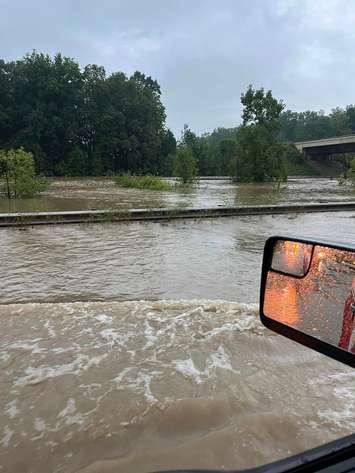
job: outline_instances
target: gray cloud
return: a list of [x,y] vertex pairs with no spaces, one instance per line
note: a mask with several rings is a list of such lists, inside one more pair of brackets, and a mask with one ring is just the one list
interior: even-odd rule
[[174,0],[63,0],[57,3],[46,0],[0,0],[0,56],[8,60],[17,58],[34,49],[52,54],[59,51],[77,59],[81,64],[92,63],[103,64],[108,71],[122,70],[128,74],[137,69],[155,77],[162,86],[163,98],[168,114],[168,124],[177,135],[185,122],[190,124],[191,128],[200,133],[221,126],[234,126],[240,122],[240,93],[250,83],[272,89],[275,95],[283,99],[292,110],[316,109],[329,110],[333,107],[355,102],[355,56],[353,52],[355,41],[355,3],[348,0],[252,0],[247,1]]

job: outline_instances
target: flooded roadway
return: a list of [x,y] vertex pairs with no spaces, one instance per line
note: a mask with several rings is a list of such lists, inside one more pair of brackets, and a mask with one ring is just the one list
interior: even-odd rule
[[1,242],[0,265],[2,269],[0,302],[55,302],[125,300],[196,299],[213,299],[251,303],[258,302],[259,278],[263,245],[268,235],[290,233],[353,242],[355,230],[355,212],[337,212],[335,213],[252,216],[232,218],[181,221],[158,223],[148,222],[124,224],[107,223],[99,224],[28,227],[21,229],[5,228],[0,230]]
[[344,241],[355,241],[355,212],[308,215],[249,217],[163,223],[104,224],[56,226],[1,230],[0,359],[0,471],[19,472],[144,473],[156,470],[194,467],[227,469],[252,467],[287,456],[354,432],[355,423],[354,371],[271,333],[260,325],[257,314],[259,275],[263,243],[268,235],[278,233],[305,234]]
[[92,473],[144,473],[170,468],[247,468],[290,455],[354,432],[354,370],[316,354],[264,329],[259,323],[256,305],[208,301],[142,302],[119,303],[18,304],[0,307],[2,324],[0,416],[0,464],[3,472],[30,473],[69,472]]

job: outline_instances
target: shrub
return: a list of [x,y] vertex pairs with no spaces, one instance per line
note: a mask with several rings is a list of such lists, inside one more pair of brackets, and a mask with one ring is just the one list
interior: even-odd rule
[[353,158],[350,163],[350,170],[349,172],[350,178],[355,185],[355,158]]
[[196,178],[197,170],[196,161],[191,150],[188,146],[180,146],[178,150],[175,158],[173,167],[174,175],[179,179],[180,183],[184,185],[193,183]]
[[33,155],[22,148],[5,151],[6,150],[0,150],[0,176],[5,182],[5,190],[7,198],[26,198],[35,196],[47,187],[47,182],[43,177],[37,176],[35,172]]
[[170,184],[159,177],[155,176],[148,175],[140,176],[132,175],[128,173],[122,173],[115,176],[115,180],[116,184],[122,187],[130,188],[147,189],[159,191],[170,191],[172,188]]

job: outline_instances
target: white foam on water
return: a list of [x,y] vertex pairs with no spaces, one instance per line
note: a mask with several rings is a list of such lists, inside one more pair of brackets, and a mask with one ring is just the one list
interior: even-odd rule
[[3,428],[4,435],[2,439],[1,438],[0,443],[4,448],[8,448],[10,444],[11,438],[13,437],[14,433],[13,429],[12,431],[7,425]]
[[183,376],[187,376],[188,378],[192,378],[197,384],[201,384],[203,382],[202,380],[202,376],[206,373],[201,371],[196,368],[192,359],[188,358],[189,359],[181,360],[175,360],[173,363],[175,366],[176,371],[180,372]]
[[240,372],[238,371],[233,368],[231,360],[229,356],[225,351],[223,347],[223,346],[220,345],[217,351],[218,352],[213,353],[209,356],[208,363],[209,368],[218,368],[233,372],[234,373],[238,374]]
[[74,415],[69,415],[65,417],[65,423],[68,427],[69,426],[75,425],[82,426],[86,424],[86,417],[83,415],[79,413]]
[[6,404],[5,408],[6,407],[4,412],[11,418],[13,418],[17,416],[20,412],[20,411],[17,407],[17,400],[15,399]]
[[1,353],[0,354],[0,361],[5,362],[7,362],[11,357],[11,356],[8,352],[4,351]]
[[42,353],[47,350],[43,349],[45,348],[40,348],[38,344],[38,342],[42,340],[40,337],[39,339],[31,340],[26,340],[14,342],[8,345],[7,346],[6,348],[11,350],[11,349],[31,351],[33,355],[34,354],[38,354]]
[[48,441],[44,444],[47,446],[51,448],[54,448],[58,446],[59,444],[57,442],[53,441]]
[[46,424],[44,420],[44,419],[37,417],[34,422],[34,429],[38,432],[42,432],[46,430]]
[[[340,428],[346,426],[354,430],[355,430],[355,418],[354,414],[355,410],[355,390],[353,386],[341,386],[334,388],[334,394],[341,400],[341,404],[342,408],[339,410],[334,406],[332,409],[320,411],[318,412],[318,416],[325,421],[331,422]],[[345,408],[344,405],[344,399],[345,401]]]
[[44,325],[45,329],[46,327],[48,331],[50,337],[54,337],[56,336],[56,332],[54,330],[51,325],[51,321],[49,320],[48,319]]
[[76,425],[83,426],[86,422],[86,416],[78,412],[77,411],[76,402],[74,398],[70,398],[67,400],[67,404],[66,406],[62,411],[58,413],[57,418],[59,419],[63,419],[65,424],[65,425],[69,426]]
[[[298,385],[288,385],[288,369],[278,370],[285,356],[298,361],[298,350],[291,347],[284,355],[282,338],[265,330],[257,317],[257,304],[241,304],[217,301],[183,301],[157,301],[89,303],[69,304],[54,304],[37,305],[21,318],[22,337],[18,336],[15,342],[30,351],[26,353],[8,351],[14,359],[11,383],[17,387],[12,400],[3,409],[3,424],[8,429],[0,432],[0,445],[10,445],[7,455],[14,452],[15,440],[21,439],[25,408],[23,403],[28,390],[32,392],[26,412],[32,432],[27,432],[26,442],[42,438],[36,445],[41,454],[51,447],[64,444],[70,439],[76,443],[79,431],[89,436],[97,428],[98,434],[108,431],[126,435],[116,425],[127,426],[126,417],[141,419],[141,412],[154,413],[176,398],[183,399],[185,394],[194,398],[223,394],[234,379],[243,383],[243,374],[256,373],[255,377],[245,378],[245,388],[238,392],[245,416],[252,415],[251,432],[259,409],[257,399],[270,396],[260,407],[260,429],[269,428],[271,436],[275,425],[268,426],[271,400],[275,400],[275,412],[286,419],[285,435],[294,436],[294,430],[287,431],[289,411],[288,397],[300,398],[304,386],[313,384],[309,395],[319,396],[319,402],[311,413],[305,398],[305,409],[309,414],[305,421],[296,416],[297,429],[303,429],[307,423],[306,436],[309,431],[314,435],[316,429],[339,433],[350,428],[354,431],[354,393],[351,387],[355,375],[318,359],[311,359],[305,370],[301,367],[291,374]],[[42,341],[26,340],[33,333],[39,336],[41,323],[33,324],[33,313],[44,323],[49,312],[57,337],[49,338],[45,329]],[[30,390],[25,386],[66,375],[74,375],[71,379],[58,379],[63,391],[52,398],[51,382]],[[264,358],[268,360],[269,379],[262,379]],[[31,358],[31,352],[46,346],[46,354]],[[116,409],[119,415],[112,419],[112,409]],[[42,405],[46,405],[47,412],[43,412]],[[21,406],[21,422],[18,416]],[[138,407],[139,415],[135,416]]]
[[97,399],[97,395],[95,393],[102,387],[102,383],[92,383],[88,384],[81,384],[80,383],[79,388],[84,389],[86,394],[89,398],[90,399],[96,400]]
[[120,345],[124,346],[130,338],[128,334],[124,334],[124,335],[120,334],[119,332],[113,329],[105,329],[100,332],[100,336],[106,341],[111,348],[115,345]]
[[[329,378],[333,379],[337,381],[343,381],[349,379],[355,382],[355,372],[353,371],[354,372],[337,373],[333,373],[328,375],[327,378]],[[354,389],[354,393],[355,395],[355,391]]]
[[220,369],[232,372],[232,373],[239,374],[239,370],[234,369],[229,355],[225,351],[222,345],[220,345],[217,350],[208,356],[206,360],[206,367],[204,370],[198,369],[195,365],[194,360],[190,358],[183,360],[174,360],[173,363],[175,370],[184,376],[193,379],[194,383],[200,384],[207,380],[217,376],[216,369]]
[[66,353],[72,351],[73,351],[73,347],[69,347],[65,348],[61,347],[57,347],[55,348],[51,348],[50,351],[55,354],[61,354]]
[[121,371],[112,381],[116,383],[117,388],[121,389],[125,388],[124,387],[123,381],[125,377],[133,368],[131,367],[127,367]]
[[[159,338],[155,333],[156,333],[156,329],[155,329],[150,325],[148,320],[144,320],[144,335],[147,341],[147,342],[143,349],[146,349],[152,346],[154,346]],[[152,313],[148,313],[146,317],[152,316]]]
[[97,321],[103,324],[111,324],[113,320],[113,317],[107,315],[103,313],[95,316],[94,317]]
[[240,332],[254,330],[252,329],[264,330],[265,327],[259,321],[256,316],[251,315],[243,314],[243,317],[239,317],[236,321],[232,322],[228,322],[220,326],[213,329],[205,334],[206,338],[211,338],[222,333],[227,332]]
[[86,371],[93,366],[98,366],[102,360],[106,358],[109,354],[105,354],[92,357],[80,354],[76,359],[69,363],[58,365],[47,366],[31,367],[26,368],[25,372],[25,376],[17,378],[14,384],[17,386],[34,385],[39,383],[45,380],[70,374],[77,375],[82,371]]
[[137,368],[133,367],[126,368],[115,378],[112,381],[116,383],[117,389],[125,389],[127,388],[138,394],[143,395],[148,403],[156,403],[157,401],[151,390],[151,383],[154,378],[162,374],[162,371],[152,371],[145,369],[141,369],[137,370]]
[[72,414],[76,412],[76,403],[75,399],[71,398],[69,398],[66,406],[57,416],[59,418],[64,417],[69,414]]

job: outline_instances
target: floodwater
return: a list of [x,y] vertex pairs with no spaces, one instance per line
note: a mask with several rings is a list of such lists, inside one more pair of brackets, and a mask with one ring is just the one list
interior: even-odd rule
[[[0,229],[1,252],[0,327],[0,472],[146,473],[165,469],[192,468],[238,469],[252,467],[291,455],[354,432],[355,426],[354,372],[350,368],[317,354],[263,328],[258,319],[258,296],[262,247],[268,235],[285,233],[354,242],[355,212],[264,216],[178,221],[163,223],[146,222],[51,226]],[[318,186],[311,198],[321,199],[322,190]]]
[[190,190],[178,190],[167,192],[120,188],[109,178],[94,178],[90,179],[65,179],[52,181],[48,190],[39,198],[20,200],[14,200],[0,199],[0,212],[45,211],[85,210],[100,209],[158,208],[164,207],[175,208],[199,208],[236,206],[266,204],[289,204],[301,202],[316,203],[334,201],[347,201],[355,199],[355,186],[347,185],[339,186],[337,179],[315,178],[290,178],[288,182],[281,185],[278,191],[271,183],[259,184],[234,184],[229,180],[201,180],[199,185]]
[[100,224],[45,226],[0,229],[1,247],[0,257],[1,277],[1,302],[54,302],[126,300],[197,299],[213,299],[251,303],[258,302],[259,278],[263,246],[268,235],[289,233],[353,242],[355,231],[355,212],[252,216],[230,218],[161,222],[110,223]]
[[30,473],[69,472],[92,473],[144,473],[165,469],[188,468],[247,468],[290,455],[352,433],[355,427],[353,370],[297,345],[263,328],[258,321],[256,306],[235,303],[199,301],[141,302],[116,303],[23,304],[0,307],[2,328],[0,414],[0,464],[3,472]]

